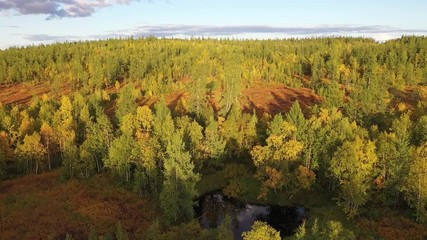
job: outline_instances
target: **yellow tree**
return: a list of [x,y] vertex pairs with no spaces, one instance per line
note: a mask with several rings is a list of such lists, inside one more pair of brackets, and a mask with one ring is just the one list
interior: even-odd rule
[[281,240],[280,233],[272,227],[267,224],[264,222],[259,221],[255,221],[255,222],[252,226],[250,231],[241,233],[244,240]]
[[330,170],[332,174],[338,181],[340,185],[340,198],[339,203],[350,218],[351,217],[355,216],[358,212],[359,207],[366,203],[369,198],[369,191],[373,182],[374,166],[377,161],[377,156],[375,152],[375,146],[374,142],[368,140],[364,140],[357,136],[354,141],[346,141],[335,153],[330,166]]
[[266,146],[262,146],[258,145],[253,148],[251,152],[252,158],[257,169],[257,177],[262,180],[263,184],[259,198],[265,198],[270,190],[279,190],[285,186],[294,191],[299,188],[299,183],[296,182],[295,174],[298,170],[297,166],[299,165],[298,160],[303,148],[303,143],[296,140],[296,134],[297,130],[295,126],[285,121],[281,125],[280,130],[275,134],[270,135],[266,140],[267,144]]
[[46,153],[46,149],[45,148],[41,142],[41,136],[36,132],[35,132],[31,135],[26,135],[22,144],[19,144],[16,149],[16,153],[24,162],[25,160],[27,170],[30,171],[31,168],[32,170],[32,164],[34,161],[35,165],[35,173],[38,174],[39,166],[40,162],[44,159]]
[[40,129],[40,133],[43,141],[46,148],[48,164],[48,169],[50,172],[51,168],[51,160],[52,144],[54,137],[54,131],[52,127],[47,123],[45,122],[44,121]]
[[72,178],[73,174],[73,168],[74,162],[77,158],[77,147],[75,143],[76,137],[76,131],[75,133],[76,125],[75,120],[73,116],[74,114],[73,107],[70,98],[64,95],[61,99],[61,105],[58,111],[54,115],[54,120],[53,118],[55,133],[55,138],[59,145],[64,168],[64,174],[68,177]]
[[18,129],[18,133],[21,140],[25,135],[30,134],[31,134],[33,130],[34,120],[29,116],[28,111],[24,110],[20,113],[21,117],[21,123]]

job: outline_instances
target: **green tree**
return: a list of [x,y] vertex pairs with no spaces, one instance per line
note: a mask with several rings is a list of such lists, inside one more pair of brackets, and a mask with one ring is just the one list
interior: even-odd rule
[[239,102],[239,98],[241,93],[242,87],[242,71],[241,62],[239,58],[234,54],[224,65],[224,76],[222,84],[223,89],[223,93],[220,102],[221,108],[221,112],[222,116],[227,116],[231,110],[233,106],[240,107]]
[[147,106],[137,107],[136,124],[136,139],[139,149],[140,155],[136,162],[134,189],[138,192],[143,193],[148,193],[153,195],[157,195],[161,184],[161,174],[160,170],[161,162],[160,164],[161,149],[158,138],[153,135],[154,116],[151,110]]
[[177,131],[176,131],[166,149],[164,163],[164,174],[163,188],[160,195],[160,205],[162,209],[166,224],[171,225],[181,222],[186,222],[192,219],[194,213],[193,204],[193,199],[196,195],[196,190],[195,185],[199,179],[199,175],[194,173],[194,166],[189,153],[184,151],[184,146],[181,134]]
[[103,110],[97,110],[96,113],[96,119],[93,123],[92,121],[87,124],[85,130],[85,140],[82,144],[82,146],[87,152],[88,161],[92,161],[94,166],[96,167],[96,172],[100,172],[103,166],[103,160],[107,157],[108,153],[113,137],[113,128],[108,116],[103,113]]
[[405,194],[405,198],[411,207],[412,206],[416,211],[416,220],[423,223],[427,221],[427,165],[427,143],[418,148],[415,155],[414,162],[410,166],[409,173],[405,179],[405,184],[403,189]]
[[426,115],[424,116],[423,116],[419,119],[414,127],[413,134],[413,141],[415,145],[420,146],[424,143],[427,142],[427,115]]
[[390,133],[382,132],[378,137],[376,143],[376,150],[378,158],[378,168],[380,172],[378,177],[376,178],[375,183],[380,192],[379,196],[385,205],[396,204],[399,199],[400,189],[399,183],[400,181],[400,168],[399,155],[397,144],[397,137],[395,133]]
[[304,141],[306,137],[306,133],[307,123],[303,113],[302,112],[300,105],[298,100],[296,101],[295,101],[290,110],[286,115],[286,121],[294,125],[297,129],[297,139],[301,141]]
[[162,149],[165,150],[167,145],[171,140],[175,130],[175,125],[170,111],[166,104],[165,100],[161,99],[158,103],[155,104],[154,109],[155,107],[155,112],[153,126],[153,131],[154,135],[158,137],[160,141]]
[[120,92],[119,97],[117,101],[117,104],[116,117],[120,123],[123,117],[128,114],[135,114],[137,109],[137,105],[136,101],[135,90],[134,86],[130,84],[127,84]]
[[108,157],[105,161],[105,166],[113,170],[114,173],[125,183],[129,183],[132,179],[132,173],[131,168],[137,163],[140,158],[140,149],[136,140],[135,137],[137,127],[137,123],[135,115],[131,114],[127,114],[121,118],[120,129],[121,134],[119,137],[112,141],[109,151]]
[[217,229],[218,235],[217,234],[217,239],[226,240],[232,240],[234,239],[233,235],[232,224],[232,220],[230,216],[228,215],[226,215],[222,223]]
[[191,84],[189,88],[190,92],[190,110],[196,114],[196,116],[200,116],[202,110],[207,104],[207,87],[206,89],[207,83],[208,71],[209,71],[207,63],[210,61],[205,58],[209,58],[208,54],[205,50],[200,59],[196,62],[193,68],[192,79]]
[[396,177],[396,188],[400,191],[402,190],[404,183],[404,178],[408,175],[413,149],[410,144],[412,123],[410,119],[408,114],[404,114],[398,118],[393,121],[392,126],[392,131],[396,136],[396,141],[395,141],[397,152],[397,161],[396,159],[397,166],[395,167],[396,171],[395,173]]
[[211,118],[209,122],[204,131],[205,135],[204,144],[203,143],[204,149],[204,153],[206,154],[207,162],[207,166],[219,167],[223,167],[223,157],[225,150],[226,142],[220,133],[219,128],[219,124],[215,119]]
[[341,222],[336,221],[332,220],[323,222],[319,222],[317,218],[315,218],[309,229],[305,223],[305,222],[299,227],[295,236],[289,239],[296,239],[301,240],[299,239],[310,240],[328,240],[332,239],[337,240],[353,240],[357,238],[352,231],[343,227]]

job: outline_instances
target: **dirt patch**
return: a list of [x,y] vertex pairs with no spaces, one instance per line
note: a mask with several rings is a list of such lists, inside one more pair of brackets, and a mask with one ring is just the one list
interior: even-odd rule
[[266,112],[270,114],[285,113],[289,111],[295,101],[299,101],[301,108],[305,111],[312,106],[322,102],[323,98],[320,96],[315,94],[313,90],[306,88],[292,88],[288,87],[283,84],[273,84],[269,85],[258,85],[243,91],[243,98],[242,103],[243,107],[246,112],[252,112],[255,110],[258,115]]
[[[255,110],[259,114],[266,112],[272,114],[287,112],[295,101],[298,100],[303,110],[305,110],[314,105],[322,101],[322,97],[314,93],[313,90],[306,88],[291,88],[279,83],[266,85],[259,81],[254,87],[247,89],[242,92],[242,97],[241,102],[244,111],[252,113]],[[8,86],[0,86],[0,102],[4,104],[10,104],[29,105],[34,96],[41,96],[44,94],[52,94],[53,90],[51,86],[47,84],[40,84],[36,85],[26,84],[16,84]],[[178,92],[165,95],[166,102],[171,109],[175,109],[181,98],[188,100],[189,96],[189,92]],[[218,110],[222,92],[219,90],[208,95],[207,99],[216,112]],[[142,97],[137,102],[139,106],[147,105],[151,107],[160,99],[156,96],[151,97]],[[106,104],[106,112],[110,117],[114,115],[117,107],[115,98]],[[72,90],[70,86],[64,85],[58,93],[55,93],[53,97],[58,98],[63,95],[71,94]],[[111,86],[105,90],[110,94],[117,93],[123,84],[118,88]]]
[[[0,102],[6,105],[10,104],[25,105],[29,105],[34,97],[40,97],[44,94],[52,93],[53,89],[51,85],[46,83],[39,84],[21,83],[10,85],[7,86],[5,85],[0,85]],[[61,96],[70,94],[73,91],[69,85],[64,85],[54,92],[53,97],[58,98]]]
[[121,188],[115,187],[114,181],[109,176],[104,174],[98,175],[87,181],[72,180],[67,182],[60,182],[59,177],[59,170],[49,173],[25,176],[17,179],[0,182],[0,239],[54,239],[63,238],[67,233],[72,234],[75,239],[86,239],[91,231],[95,231],[101,235],[112,234],[116,229],[116,225],[120,222],[129,234],[131,239],[140,239],[143,233],[155,216],[155,209],[149,201],[145,200],[130,192]]

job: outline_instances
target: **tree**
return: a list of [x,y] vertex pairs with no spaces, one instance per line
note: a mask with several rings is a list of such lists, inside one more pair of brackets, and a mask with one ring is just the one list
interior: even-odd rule
[[134,92],[135,88],[134,89],[133,85],[129,84],[124,87],[120,92],[119,97],[117,101],[117,105],[118,107],[116,113],[116,117],[119,122],[121,122],[122,117],[128,114],[135,114],[137,109],[136,97]]
[[51,168],[51,156],[53,149],[53,144],[55,135],[54,130],[48,123],[44,122],[43,122],[41,127],[40,129],[40,133],[46,149],[48,164],[48,169],[50,172]]
[[297,130],[295,126],[285,121],[284,121],[280,129],[280,135],[271,134],[266,140],[267,144],[266,146],[257,145],[252,149],[251,154],[254,164],[257,168],[257,177],[263,181],[262,191],[258,198],[265,198],[270,190],[279,190],[284,187],[287,187],[291,192],[295,192],[301,187],[296,178],[299,164],[297,161],[303,149],[303,143],[296,140],[296,134]]
[[204,131],[205,136],[204,141],[204,151],[207,156],[207,166],[219,167],[223,166],[223,155],[225,151],[226,142],[220,133],[219,128],[219,124],[215,119],[211,118],[209,122]]
[[396,162],[397,166],[395,167],[396,171],[394,174],[396,175],[396,187],[401,193],[404,183],[404,179],[408,174],[410,166],[410,162],[412,157],[413,148],[410,144],[412,124],[408,114],[404,114],[397,119],[392,122],[392,130],[396,137],[395,141],[397,153],[397,158]]
[[415,216],[417,221],[422,223],[427,222],[427,170],[427,143],[423,143],[425,144],[417,149],[414,159],[414,161],[410,166],[409,173],[405,179],[405,184],[403,189],[405,194],[405,198],[411,207],[415,208],[416,212]]
[[176,131],[166,149],[164,163],[164,173],[163,188],[160,195],[160,205],[162,209],[166,224],[171,225],[181,222],[186,222],[192,219],[194,214],[193,203],[193,199],[196,195],[196,190],[195,185],[199,179],[199,175],[194,173],[194,166],[189,153],[184,151],[184,146],[181,134],[177,131]]
[[78,152],[76,144],[76,123],[74,119],[73,108],[70,98],[64,95],[61,99],[61,105],[58,111],[54,114],[54,118],[53,120],[54,124],[55,136],[56,140],[59,144],[61,155],[63,162],[63,171],[64,177],[68,178],[72,178],[73,176],[74,161],[78,158]]
[[290,110],[286,115],[286,121],[294,125],[297,129],[297,139],[301,141],[305,140],[305,133],[307,126],[306,120],[302,111],[298,100],[293,103],[293,104]]
[[375,183],[377,187],[380,191],[380,194],[378,194],[385,205],[396,204],[400,193],[400,188],[399,184],[400,180],[400,169],[399,154],[397,145],[397,137],[395,133],[390,133],[384,132],[379,134],[377,138],[376,145],[377,146],[376,150],[378,158],[378,168],[380,172],[378,177],[376,178]]
[[120,129],[121,135],[113,141],[109,150],[109,157],[105,160],[105,165],[110,168],[125,182],[130,182],[132,176],[131,167],[138,161],[140,153],[139,151],[140,149],[135,139],[136,130],[137,126],[137,122],[133,114],[129,113],[121,118]]
[[359,207],[364,205],[369,198],[369,193],[374,172],[374,166],[377,161],[377,157],[375,153],[375,146],[373,142],[364,140],[357,136],[354,141],[346,141],[335,153],[330,166],[330,170],[333,176],[339,181],[340,187],[340,199],[338,202],[343,208],[349,217],[353,217],[358,213]]
[[350,240],[357,239],[353,232],[347,229],[342,226],[341,222],[335,221],[334,220],[322,222],[319,224],[318,218],[315,218],[312,224],[311,228],[307,229],[305,222],[299,227],[295,236],[290,238],[291,239],[304,240],[302,239],[311,240],[342,240],[340,239]]
[[32,134],[33,130],[34,121],[30,116],[26,110],[25,110],[20,113],[21,117],[21,123],[18,129],[18,135],[20,138],[21,139],[26,135]]
[[166,104],[165,100],[161,99],[158,103],[156,103],[154,107],[155,109],[155,114],[153,124],[153,132],[155,136],[157,136],[160,141],[162,149],[165,151],[167,145],[169,141],[171,141],[173,133],[175,132],[175,125],[170,111]]
[[281,240],[280,233],[276,230],[264,222],[259,221],[255,221],[251,228],[251,230],[247,232],[242,232],[242,236],[244,240]]
[[206,85],[207,87],[208,67],[207,62],[210,62],[205,58],[209,58],[206,51],[203,57],[196,62],[193,68],[192,79],[190,87],[190,93],[191,93],[189,102],[190,102],[191,111],[195,113],[199,117],[203,108],[207,105],[207,101],[206,97],[207,91]]
[[157,195],[161,184],[161,166],[160,157],[162,152],[158,138],[153,133],[154,116],[150,108],[144,106],[137,108],[137,113],[134,120],[135,122],[135,140],[136,140],[139,152],[139,156],[136,160],[135,163],[134,190],[141,193],[148,193],[153,195]]
[[107,115],[105,115],[102,109],[96,111],[95,120],[94,122],[90,122],[86,125],[85,132],[86,137],[84,142],[82,143],[82,147],[85,148],[88,154],[89,161],[93,161],[96,168],[96,172],[100,172],[103,166],[103,160],[107,157],[112,140],[113,136],[113,127]]
[[200,171],[203,165],[204,160],[203,155],[203,148],[204,150],[203,141],[203,127],[198,124],[195,120],[191,121],[191,119],[187,116],[177,118],[176,122],[177,128],[180,132],[183,137],[185,148],[190,153],[192,158],[194,161],[197,171]]
[[425,142],[427,142],[427,115],[424,115],[419,119],[414,128],[413,135],[413,142],[418,146],[422,145]]
[[336,187],[336,183],[331,176],[330,168],[331,160],[338,147],[342,146],[344,141],[354,139],[356,131],[358,127],[355,123],[356,122],[350,123],[348,118],[344,117],[341,111],[335,108],[330,109],[321,109],[317,115],[311,117],[308,121],[307,126],[308,132],[306,140],[304,144],[303,158],[304,166],[312,170],[317,170],[316,172],[319,181],[326,190],[334,191]]
[[137,132],[144,133],[151,133],[152,131],[154,120],[154,116],[151,110],[148,106],[137,107],[136,121],[138,122],[137,131]]
[[152,195],[150,196],[157,196],[158,192],[161,187],[161,164],[160,160],[162,155],[160,145],[158,139],[153,137],[148,134],[144,134],[137,137],[137,144],[139,148],[139,158],[137,158],[135,164],[136,164],[134,180],[134,190],[141,193],[147,193]]
[[223,92],[222,97],[220,101],[221,109],[221,116],[227,116],[234,105],[240,107],[238,102],[242,88],[242,75],[241,77],[242,71],[241,62],[235,54],[232,55],[234,56],[227,61],[224,65],[224,78],[222,84],[223,88]]
[[233,235],[232,226],[232,220],[230,216],[228,215],[226,215],[222,223],[217,229],[218,235],[217,234],[217,239],[226,240],[232,240],[234,239]]
[[46,150],[46,148],[42,145],[41,140],[41,136],[36,132],[35,132],[31,135],[26,135],[22,144],[19,144],[16,149],[16,154],[24,161],[28,172],[32,171],[32,165],[34,161],[35,167],[35,173],[38,175],[40,162],[45,158]]

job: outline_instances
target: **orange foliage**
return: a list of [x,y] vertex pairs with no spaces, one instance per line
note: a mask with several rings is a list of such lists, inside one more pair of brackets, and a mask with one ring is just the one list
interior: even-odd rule
[[114,186],[113,180],[106,175],[98,175],[86,182],[81,182],[73,180],[62,184],[59,180],[59,171],[36,175],[30,175],[17,179],[0,182],[0,239],[53,239],[64,238],[66,233],[72,234],[75,239],[86,239],[92,229],[99,234],[115,233],[116,223],[120,222],[131,238],[140,238],[156,214],[156,211],[149,202],[126,190]]
[[316,179],[316,175],[313,171],[308,168],[304,166],[299,166],[298,170],[298,174],[297,177],[301,186],[306,189],[310,189],[312,185],[315,181]]
[[261,199],[265,199],[270,189],[274,190],[278,189],[282,187],[284,182],[284,178],[283,173],[282,173],[278,170],[274,168],[270,167],[267,166],[265,170],[266,174],[269,178],[263,182],[261,192],[259,196],[256,198]]

